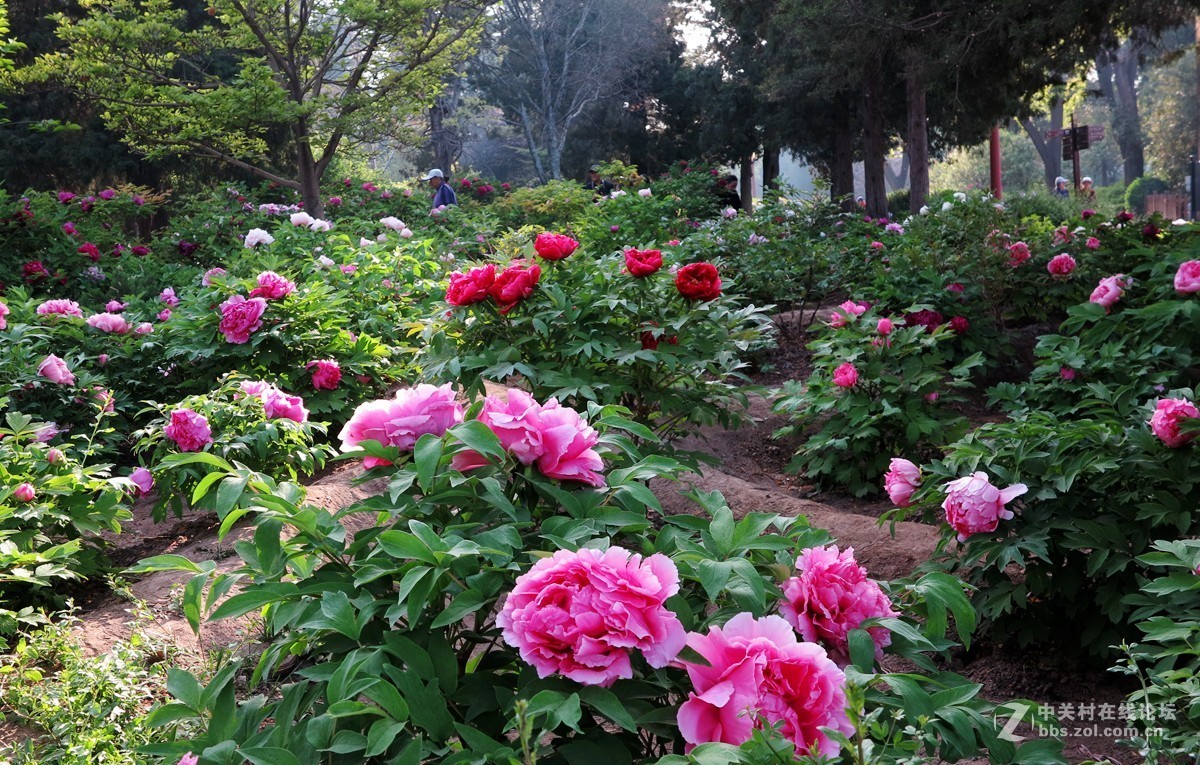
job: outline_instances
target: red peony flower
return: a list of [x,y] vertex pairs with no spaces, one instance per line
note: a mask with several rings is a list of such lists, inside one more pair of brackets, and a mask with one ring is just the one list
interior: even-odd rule
[[712,263],[700,262],[686,265],[679,269],[676,278],[676,286],[680,294],[686,299],[702,301],[712,301],[721,295],[721,282],[717,268]]
[[661,250],[647,250],[643,251],[631,248],[625,251],[626,268],[631,275],[637,278],[643,278],[659,270],[663,264]]

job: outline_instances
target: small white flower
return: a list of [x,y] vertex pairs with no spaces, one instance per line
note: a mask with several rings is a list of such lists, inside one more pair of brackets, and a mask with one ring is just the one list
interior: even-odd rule
[[301,211],[291,214],[290,219],[292,225],[300,227],[301,226],[306,227],[311,225],[315,219],[306,212]]
[[411,230],[407,228],[403,228],[400,232],[400,237],[407,239],[412,238],[413,234]]
[[360,238],[359,245],[361,247],[367,247],[373,245],[374,241],[364,238]]
[[329,221],[321,219],[315,219],[308,225],[309,229],[315,232],[327,232],[332,228],[332,224]]
[[610,193],[610,197],[614,199],[620,197],[626,196],[626,192],[623,190],[617,190]]
[[952,210],[953,205],[951,202],[947,201],[942,204],[941,210],[944,212]]
[[998,202],[994,204],[994,208],[999,211],[1003,212],[1006,209],[1004,204],[999,202]]
[[638,194],[640,197],[647,198],[651,196],[652,192],[650,188],[646,188],[638,190]]
[[1189,224],[1187,220],[1180,218],[1172,221],[1172,225],[1177,226],[1185,226]]
[[382,243],[387,241],[387,235],[381,233],[376,237],[376,241]]
[[953,195],[956,200],[960,202],[964,202],[967,201],[967,194],[963,192],[955,192]]
[[928,215],[931,209],[927,206],[922,206],[919,210],[919,214],[923,216]]
[[269,233],[262,229],[255,228],[250,230],[246,236],[244,246],[247,248],[253,248],[260,244],[270,244],[274,242],[274,238]]
[[737,217],[738,211],[732,207],[725,207],[721,212],[722,217],[728,219],[732,219]]

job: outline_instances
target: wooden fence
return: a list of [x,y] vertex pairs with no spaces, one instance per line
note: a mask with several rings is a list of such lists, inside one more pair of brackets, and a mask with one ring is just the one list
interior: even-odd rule
[[1182,218],[1187,218],[1188,196],[1184,194],[1148,194],[1145,202],[1147,214],[1160,213],[1166,220],[1170,221]]

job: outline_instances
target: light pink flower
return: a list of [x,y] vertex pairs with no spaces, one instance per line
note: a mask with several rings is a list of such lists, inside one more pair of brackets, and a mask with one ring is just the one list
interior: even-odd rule
[[335,390],[339,385],[342,377],[342,373],[338,361],[331,359],[311,361],[305,367],[312,370],[312,380],[314,388],[318,390]]
[[353,264],[345,264],[340,266],[340,269],[343,274],[349,275],[354,274],[357,270],[357,265]]
[[689,633],[687,644],[708,662],[708,666],[684,663],[694,688],[678,711],[678,726],[689,747],[713,741],[739,745],[749,740],[755,729],[781,724],[781,734],[796,744],[798,754],[834,756],[840,747],[819,729],[824,726],[848,735],[854,732],[846,714],[845,675],[818,644],[798,641],[792,627],[781,617],[772,615],[757,619],[747,612],[735,616],[722,627],[712,627],[707,635]]
[[[308,226],[311,231],[318,232],[326,232],[332,229],[332,224],[330,221],[322,219],[314,219]],[[330,203],[332,204],[333,200],[338,198],[331,198]]]
[[1191,402],[1184,399],[1159,399],[1156,404],[1156,409],[1149,422],[1150,429],[1168,448],[1180,448],[1198,436],[1196,432],[1182,433],[1180,425],[1186,420],[1200,418],[1200,410]]
[[890,499],[896,506],[901,508],[910,506],[912,494],[921,485],[921,472],[919,467],[911,461],[901,458],[893,458],[890,462],[889,469],[885,476],[885,489]]
[[506,643],[518,649],[522,658],[536,669],[540,678],[557,673],[582,684],[608,686],[620,678],[632,678],[631,651],[639,651],[651,667],[663,668],[673,661],[687,640],[680,620],[665,605],[665,601],[679,591],[679,575],[671,559],[659,553],[645,559],[617,546],[602,552],[584,547],[576,551],[559,550],[550,558],[540,559],[529,571],[519,577],[496,620]]
[[539,417],[541,431],[542,449],[537,461],[538,470],[550,478],[579,481],[595,487],[605,486],[605,477],[596,471],[603,470],[603,462],[593,447],[598,443],[599,436],[574,409],[559,406],[557,400],[551,399],[542,407]]
[[[840,552],[836,545],[805,549],[796,561],[797,575],[782,583],[783,601],[780,607],[781,614],[806,640],[821,643],[834,661],[843,666],[849,663],[848,634],[868,619],[898,616],[888,597],[879,586],[854,559],[852,547]],[[876,658],[882,658],[882,649],[890,644],[890,631],[884,627],[874,626],[866,628],[876,646]]]
[[135,334],[142,335],[153,333],[153,325],[148,322],[140,322],[134,329]]
[[213,278],[223,276],[228,273],[225,269],[218,267],[214,267],[205,272],[202,278],[202,286],[208,287],[212,285]]
[[402,238],[409,239],[413,237],[413,232],[409,228],[405,227],[400,231],[400,235]]
[[836,386],[843,388],[850,388],[855,386],[858,381],[858,374],[857,370],[851,362],[844,362],[835,369],[833,375],[833,381]]
[[287,419],[300,423],[307,422],[309,414],[301,397],[288,395],[273,385],[264,381],[244,381],[240,384],[240,388],[246,395],[259,398],[263,404],[265,415],[268,419]]
[[82,310],[77,302],[67,299],[52,299],[42,303],[37,307],[35,312],[39,315],[60,315],[83,318],[83,314]]
[[302,227],[309,227],[315,220],[309,213],[302,211],[291,214],[290,221],[293,226]]
[[13,498],[22,503],[31,503],[36,497],[36,491],[33,485],[28,482],[23,482],[14,489],[12,494]]
[[639,197],[647,198],[652,196],[652,191],[649,187],[644,189],[640,189],[638,192]]
[[380,219],[379,223],[392,230],[399,232],[405,228],[405,224],[400,220],[393,216],[388,216]]
[[[420,384],[412,388],[400,389],[394,399],[371,401],[360,404],[339,434],[342,452],[353,451],[362,441],[373,440],[385,446],[411,451],[419,437],[428,433],[441,437],[450,428],[462,421],[463,413],[461,405],[456,401],[450,383],[439,387],[426,384]],[[363,467],[369,468],[390,464],[386,459],[366,456]]]
[[1200,292],[1200,260],[1192,260],[1182,263],[1174,276],[1174,286],[1177,292],[1184,294],[1188,294]]
[[46,454],[46,461],[51,464],[56,464],[65,458],[65,454],[58,448],[50,448]]
[[127,308],[129,304],[116,300],[109,300],[105,306],[105,310],[110,313],[119,313]]
[[7,322],[6,317],[10,314],[10,310],[7,305],[0,301],[0,330],[3,330],[7,328]]
[[172,308],[178,305],[180,301],[172,287],[166,287],[161,292],[159,296],[159,300]]
[[[533,464],[543,453],[542,427],[540,416],[542,408],[529,394],[518,389],[508,389],[506,401],[494,396],[489,396],[485,399],[477,419],[486,425],[498,438],[504,449],[524,465]],[[474,451],[466,450],[455,455],[451,465],[456,470],[465,471],[487,465],[486,458]]]
[[264,244],[269,245],[274,242],[274,237],[266,231],[258,228],[254,228],[249,231],[245,237],[244,244],[245,248],[254,248],[260,244]]
[[1009,257],[1008,266],[1015,268],[1019,266],[1030,259],[1031,255],[1030,249],[1028,245],[1022,241],[1018,241],[1007,247]]
[[186,753],[176,765],[199,765],[199,761],[198,756],[194,755],[190,752]]
[[154,484],[152,475],[150,471],[144,467],[137,467],[128,478],[137,486],[137,494],[145,494],[152,490]]
[[272,271],[264,271],[258,275],[256,288],[249,293],[251,298],[261,297],[267,300],[276,300],[281,299],[292,293],[296,287],[295,283]]
[[952,481],[945,486],[947,496],[942,504],[948,522],[957,533],[960,543],[973,534],[996,531],[1000,519],[1012,519],[1013,513],[1005,507],[1006,503],[1026,493],[1029,489],[1023,484],[1016,484],[1001,491],[991,484],[986,473],[981,471]]
[[37,370],[37,374],[56,384],[65,385],[75,385],[75,377],[64,360],[54,354],[50,354],[42,361]]
[[1049,273],[1055,276],[1066,276],[1071,274],[1075,269],[1077,264],[1075,259],[1070,255],[1066,253],[1061,253],[1051,258],[1047,265],[1047,269]]
[[123,316],[113,313],[99,313],[90,317],[85,321],[88,325],[101,331],[107,333],[125,334],[132,329],[131,325]]
[[199,451],[213,442],[211,429],[207,420],[204,416],[190,409],[184,408],[172,411],[170,415],[170,423],[164,428],[164,435],[176,443],[180,450],[184,452],[190,452]]
[[227,343],[242,344],[249,341],[250,334],[262,327],[262,318],[267,306],[266,300],[260,297],[253,297],[248,300],[240,295],[235,295],[219,305],[222,316],[218,329],[225,335]]
[[1089,298],[1090,302],[1102,305],[1108,310],[1122,297],[1125,289],[1129,285],[1124,274],[1118,274],[1102,279]]
[[160,321],[166,321],[170,319],[172,315],[170,308],[165,308],[157,314],[157,319]]

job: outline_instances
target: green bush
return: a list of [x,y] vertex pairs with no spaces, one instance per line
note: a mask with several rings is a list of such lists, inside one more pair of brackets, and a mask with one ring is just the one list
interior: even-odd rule
[[1126,208],[1142,215],[1146,212],[1146,197],[1151,194],[1167,193],[1171,188],[1166,181],[1152,176],[1144,176],[1134,180],[1127,188],[1124,199]]

